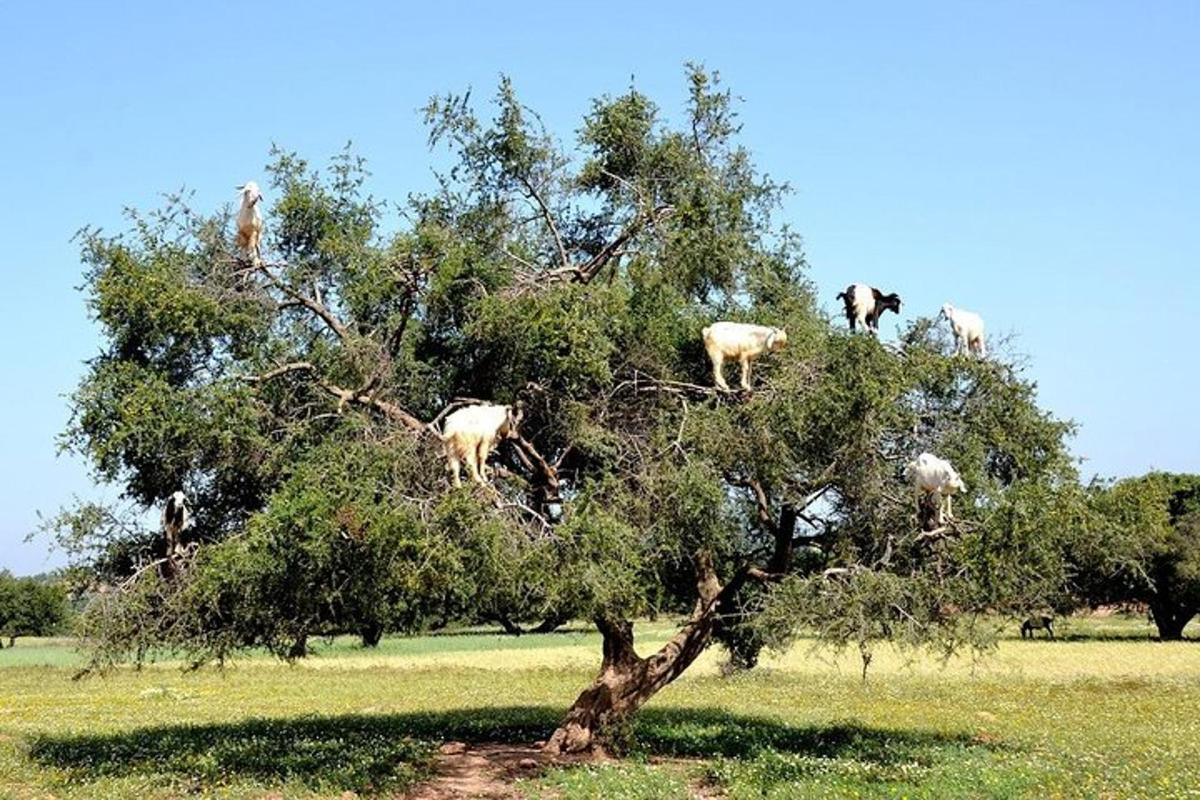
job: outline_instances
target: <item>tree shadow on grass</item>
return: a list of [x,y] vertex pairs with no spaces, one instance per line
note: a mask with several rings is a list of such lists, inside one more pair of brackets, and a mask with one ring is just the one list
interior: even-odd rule
[[[39,765],[63,770],[72,782],[141,775],[174,784],[212,787],[242,780],[268,785],[295,782],[319,791],[398,791],[428,775],[434,747],[444,741],[529,743],[549,737],[563,711],[558,707],[530,706],[468,709],[433,713],[258,719],[222,724],[162,726],[101,735],[41,736],[31,742],[30,758]],[[752,759],[764,753],[796,754],[819,759],[851,758],[883,767],[904,762],[936,760],[967,747],[988,747],[965,737],[915,731],[891,731],[850,724],[796,727],[765,718],[739,716],[708,708],[702,709],[652,709],[641,712],[633,728],[635,753],[690,758]]]

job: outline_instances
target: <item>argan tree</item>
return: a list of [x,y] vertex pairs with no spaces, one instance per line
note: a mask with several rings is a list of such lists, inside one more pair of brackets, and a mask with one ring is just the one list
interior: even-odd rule
[[3,647],[3,640],[7,639],[8,646],[12,648],[18,636],[49,636],[63,631],[68,618],[69,610],[66,593],[62,584],[51,576],[17,578],[5,571],[0,571],[0,647]]
[[1073,537],[1068,556],[1079,596],[1087,605],[1136,604],[1147,607],[1162,640],[1181,640],[1185,626],[1200,612],[1200,476],[1155,472],[1145,475],[1090,487],[1091,520],[1085,534]]
[[[600,672],[569,709],[550,746],[569,752],[593,747],[606,724],[626,717],[685,671],[714,640],[779,644],[809,625],[834,644],[869,648],[880,639],[948,648],[985,638],[980,613],[1034,608],[1063,588],[1058,491],[1076,480],[1062,443],[1070,428],[1037,408],[1034,389],[1011,363],[950,357],[944,332],[920,319],[892,346],[831,324],[817,306],[799,238],[778,218],[785,187],[759,171],[740,142],[733,98],[712,74],[690,66],[683,120],[675,126],[638,90],[594,101],[570,146],[553,137],[503,80],[486,119],[465,95],[435,98],[424,111],[431,143],[451,160],[434,190],[389,206],[368,194],[363,162],[345,152],[320,172],[293,154],[277,151],[268,167],[265,257],[253,262],[234,250],[229,210],[205,215],[177,197],[115,237],[88,230],[82,236],[88,303],[107,341],[76,393],[66,444],[91,460],[99,477],[121,485],[135,512],[184,487],[197,520],[187,558],[166,560],[158,538],[121,515],[85,509],[58,519],[69,543],[98,566],[96,599],[85,618],[97,666],[170,648],[201,662],[253,644],[295,657],[309,636],[379,624],[410,631],[463,619],[539,620],[570,612],[595,624],[604,639]],[[491,485],[450,488],[436,430],[448,411],[478,401],[523,404],[520,436],[499,445]],[[788,347],[757,362],[752,392],[714,391],[699,331],[716,318],[786,327]],[[903,463],[927,448],[956,463],[968,487],[954,523],[923,531]],[[675,615],[681,626],[667,644],[650,654],[636,650],[633,621],[647,614]]]

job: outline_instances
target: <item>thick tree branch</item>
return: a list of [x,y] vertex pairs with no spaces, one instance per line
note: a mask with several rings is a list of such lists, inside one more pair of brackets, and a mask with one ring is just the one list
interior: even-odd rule
[[780,511],[779,519],[774,531],[774,548],[768,567],[770,573],[780,575],[786,573],[791,566],[795,540],[794,536],[797,513],[795,507],[785,504]]
[[414,433],[424,433],[429,432],[429,428],[421,421],[396,404],[376,398],[370,395],[339,387],[323,380],[318,380],[319,385],[328,393],[338,398],[340,408],[349,402],[377,410],[394,421],[398,422]]
[[589,282],[620,252],[623,247],[649,224],[655,224],[662,219],[666,218],[674,209],[670,206],[661,206],[649,212],[641,212],[612,240],[584,264],[577,267],[577,275],[575,279],[583,283]]

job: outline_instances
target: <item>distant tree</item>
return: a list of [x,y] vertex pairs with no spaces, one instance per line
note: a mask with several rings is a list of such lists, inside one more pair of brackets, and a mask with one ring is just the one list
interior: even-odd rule
[[9,647],[13,646],[18,636],[48,636],[60,632],[68,616],[68,603],[65,589],[57,582],[49,578],[16,578],[7,572],[0,572],[0,637],[7,638]]
[[[1060,493],[1077,484],[1063,441],[1071,427],[1037,408],[1034,386],[1006,361],[952,358],[945,332],[923,318],[905,330],[896,348],[832,325],[813,298],[800,239],[777,219],[785,188],[757,170],[741,144],[733,97],[711,73],[692,67],[683,123],[672,127],[649,98],[636,90],[594,101],[572,150],[565,149],[502,80],[489,121],[462,95],[434,99],[425,111],[432,145],[448,147],[453,165],[431,194],[410,198],[401,217],[366,193],[362,160],[344,153],[322,174],[294,155],[276,151],[271,164],[265,263],[251,264],[235,254],[228,210],[205,216],[174,197],[161,212],[135,215],[125,236],[82,235],[88,303],[108,342],[77,390],[66,443],[125,491],[130,514],[77,509],[55,520],[63,539],[106,585],[84,617],[96,667],[174,647],[201,662],[253,644],[295,657],[308,636],[331,630],[418,630],[454,620],[502,619],[520,625],[570,614],[592,620],[603,636],[601,671],[570,708],[550,746],[580,751],[685,671],[717,636],[782,646],[805,623],[834,645],[868,648],[880,638],[947,649],[989,640],[981,614],[1033,607],[1062,591]],[[500,443],[492,487],[450,488],[435,427],[447,411],[475,399],[525,405],[520,437]],[[699,331],[717,318],[787,327],[788,345],[756,365],[752,393],[715,392]],[[902,465],[925,448],[953,461],[968,486],[956,523],[922,532]],[[180,486],[193,498],[198,549],[166,571],[154,536],[129,521]],[[644,657],[634,649],[633,619],[652,614],[676,614],[682,624],[666,645]]]
[[1184,627],[1200,612],[1200,476],[1154,472],[1144,476],[1093,487],[1091,503],[1094,515],[1088,535],[1078,537],[1071,549],[1078,592],[1088,605],[1141,603],[1148,607],[1162,640],[1182,639]]

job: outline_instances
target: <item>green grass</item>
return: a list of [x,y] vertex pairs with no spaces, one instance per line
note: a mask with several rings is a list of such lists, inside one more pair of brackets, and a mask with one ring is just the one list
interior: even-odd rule
[[[749,674],[720,678],[716,650],[653,701],[634,724],[633,750],[621,763],[557,769],[519,784],[528,797],[595,798],[686,797],[699,791],[733,798],[842,797],[1200,797],[1200,644],[1150,642],[1141,621],[1107,617],[1063,624],[1060,642],[1006,640],[985,662],[912,660],[884,650],[877,656],[866,684],[858,679],[856,659],[817,657],[805,643]],[[544,737],[596,667],[599,639],[589,631],[515,638],[483,634],[386,639],[376,651],[361,650],[348,638],[320,645],[315,656],[293,667],[254,655],[227,669],[184,673],[170,663],[79,681],[69,679],[79,661],[67,642],[19,640],[15,649],[0,650],[0,798],[163,798],[191,794],[220,797],[340,797],[344,791],[398,793],[426,774],[432,749],[445,740],[530,742]],[[660,623],[638,626],[643,648],[665,639],[670,626]]]

